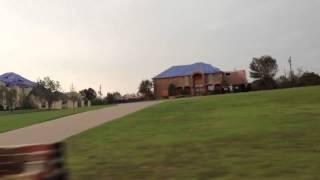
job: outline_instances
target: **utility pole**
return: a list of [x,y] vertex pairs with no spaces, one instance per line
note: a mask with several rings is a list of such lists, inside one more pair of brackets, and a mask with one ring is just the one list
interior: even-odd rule
[[289,77],[292,82],[293,80],[293,76],[292,63],[292,58],[290,55],[288,62],[290,67],[290,71],[289,76],[291,77]]
[[75,88],[73,82],[70,88],[70,92],[75,92]]
[[102,93],[102,88],[101,84],[100,84],[98,93],[101,98],[102,98],[103,94]]

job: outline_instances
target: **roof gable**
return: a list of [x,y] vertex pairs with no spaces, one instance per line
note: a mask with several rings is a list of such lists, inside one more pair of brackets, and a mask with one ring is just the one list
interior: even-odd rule
[[205,74],[211,74],[221,72],[221,70],[220,69],[209,64],[204,63],[200,62],[201,63],[196,63],[188,65],[174,66],[170,68],[153,78],[153,79],[157,79],[174,77],[183,76],[187,76],[191,75],[195,72],[201,72]]

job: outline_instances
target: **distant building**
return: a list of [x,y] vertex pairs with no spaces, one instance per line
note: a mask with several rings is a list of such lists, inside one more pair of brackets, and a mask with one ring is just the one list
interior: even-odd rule
[[[31,81],[15,73],[11,72],[9,73],[7,73],[0,75],[0,85],[9,89],[15,89],[17,93],[16,94],[16,107],[21,107],[21,104],[24,97],[28,95],[31,91],[33,86],[34,86],[34,82]],[[4,108],[6,109],[7,105],[7,103],[4,97],[7,95],[5,94],[1,94],[2,98],[2,102],[0,102],[0,105]]]
[[168,89],[170,84],[173,84],[176,88],[176,94],[199,95],[214,93],[219,93],[227,91],[240,91],[247,86],[247,81],[246,74],[245,70],[224,72],[218,68],[208,64],[200,62],[201,63],[197,63],[188,65],[174,66],[161,73],[153,78],[154,84],[154,89],[156,98],[168,97],[169,93]]
[[[27,99],[34,108],[41,109],[47,109],[49,108],[49,104],[47,100],[36,96],[32,94],[31,93],[32,90],[35,84],[35,83],[23,77],[18,74],[11,72],[10,73],[6,73],[2,75],[0,75],[0,88],[5,88],[9,90],[11,89],[15,89],[16,90],[16,94],[15,101],[13,109],[20,108],[22,107],[23,100],[26,100],[26,97],[28,97]],[[91,102],[88,100],[85,101],[84,98],[80,94],[76,93],[77,97],[77,99],[72,98],[68,97],[69,93],[65,93],[67,94],[64,94],[66,98],[52,102],[50,109],[74,108],[87,106],[91,106]],[[3,107],[3,109],[8,109],[9,105],[6,101],[6,93],[4,92],[0,94],[0,107],[1,105],[0,111]],[[73,101],[70,99],[74,99]]]

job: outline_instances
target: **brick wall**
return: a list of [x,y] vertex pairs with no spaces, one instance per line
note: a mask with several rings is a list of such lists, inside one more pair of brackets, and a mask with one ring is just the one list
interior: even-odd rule
[[225,79],[227,83],[227,84],[232,85],[238,85],[247,84],[246,71],[244,70],[238,70],[240,71],[226,72],[225,73]]
[[[247,84],[246,72],[245,70],[241,70],[239,71],[225,72],[221,73],[211,74],[206,74],[204,78],[204,79],[204,83],[199,81],[203,80],[202,78],[196,78],[196,84],[203,84],[203,88],[208,88],[208,86],[223,85],[229,86],[230,85],[236,85]],[[174,84],[177,88],[182,88],[189,87],[191,88],[191,92],[193,92],[194,88],[194,84],[192,76],[186,76],[182,77],[165,78],[161,79],[154,79],[155,94],[156,98],[161,98],[168,97],[168,88],[170,84]],[[196,73],[195,76],[197,76]]]
[[154,80],[155,94],[156,98],[159,98],[168,97],[168,88],[170,84],[174,84],[177,88],[183,88],[188,87],[192,89],[194,88],[194,83],[199,84],[201,84],[203,88],[209,84],[213,84],[213,85],[222,83],[223,75],[222,73],[216,73],[218,74],[213,74],[205,75],[204,79],[205,81],[203,84],[203,78],[196,78],[195,81],[197,82],[192,82],[193,80],[192,76],[175,77],[171,78],[155,79]]

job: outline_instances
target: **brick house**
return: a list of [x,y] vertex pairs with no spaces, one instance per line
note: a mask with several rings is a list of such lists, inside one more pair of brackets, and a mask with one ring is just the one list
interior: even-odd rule
[[168,90],[170,84],[173,84],[176,88],[176,95],[182,94],[193,95],[191,96],[216,93],[220,93],[228,91],[241,91],[245,89],[247,85],[246,70],[232,71],[224,72],[218,68],[208,64],[200,62],[188,65],[173,66],[160,74],[153,78],[154,84],[154,90],[156,98],[162,98],[170,96]]

